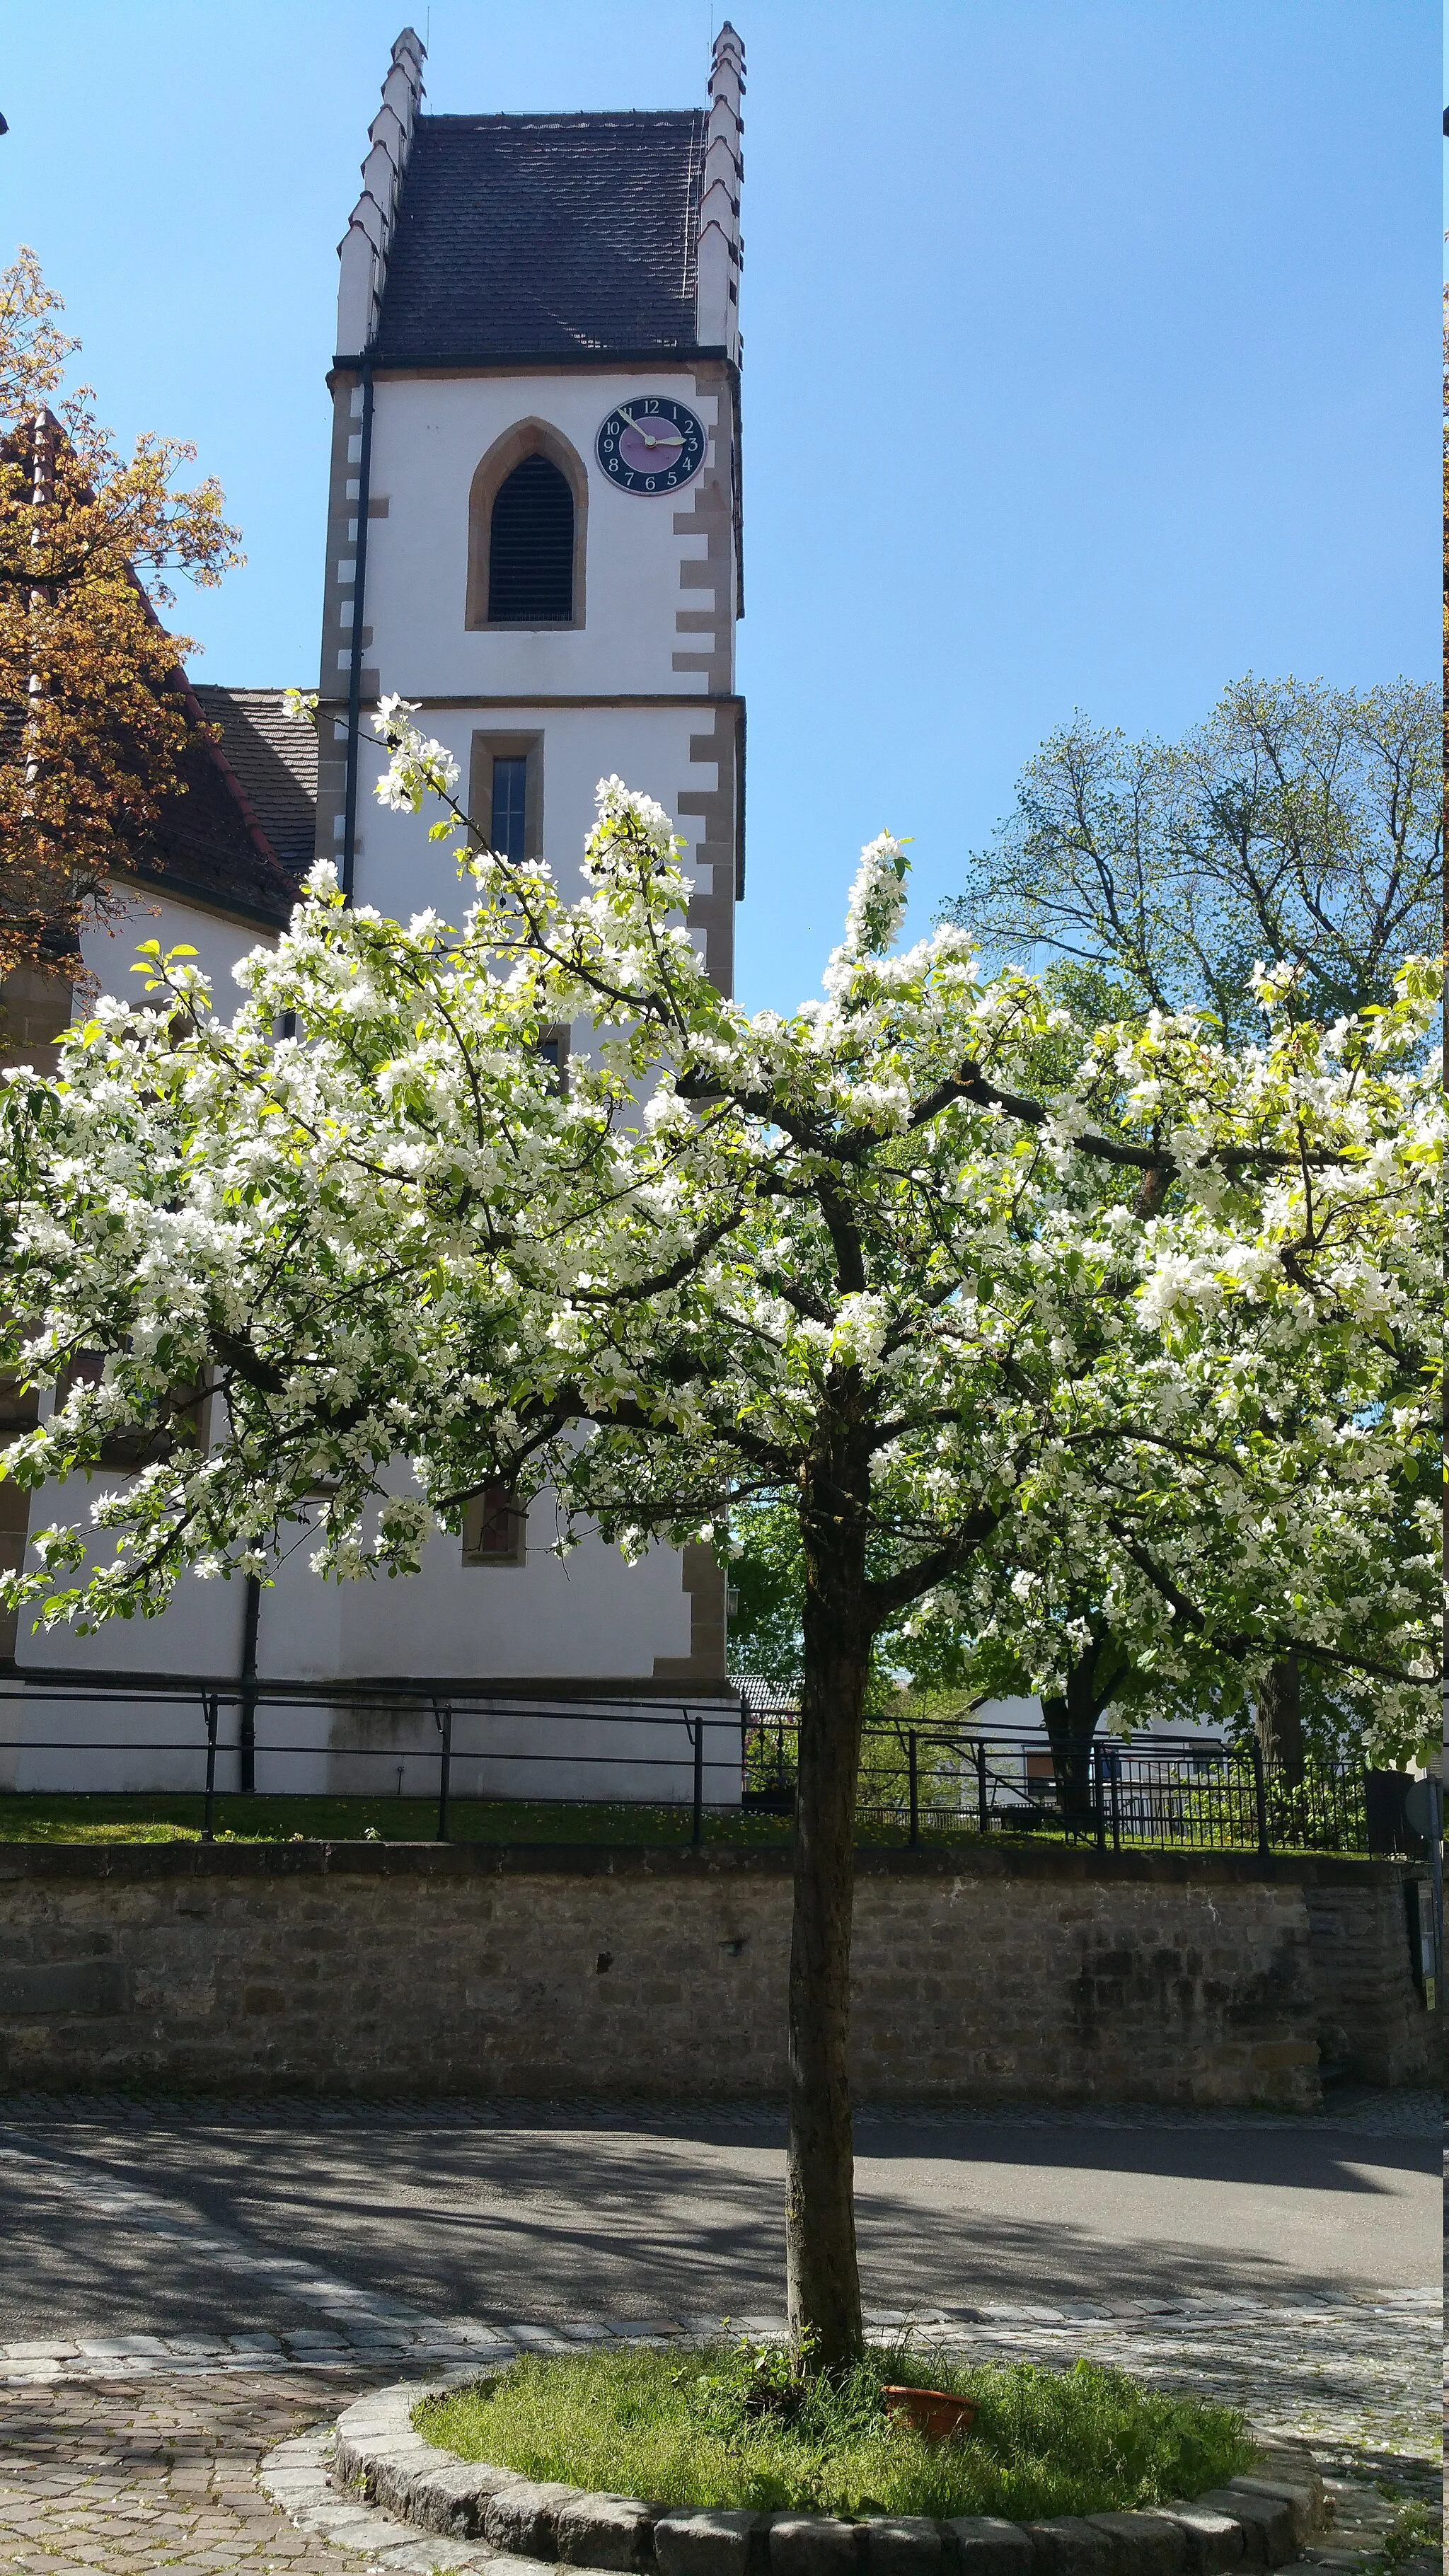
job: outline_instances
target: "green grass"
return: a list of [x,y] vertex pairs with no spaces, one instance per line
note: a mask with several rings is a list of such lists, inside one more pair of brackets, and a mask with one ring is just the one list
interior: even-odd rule
[[[693,1821],[688,1805],[454,1799],[450,1807],[450,1838],[456,1842],[578,1844],[664,1848],[688,1845]],[[436,1836],[437,1810],[435,1799],[385,1797],[269,1796],[226,1793],[215,1799],[215,1837],[223,1842],[331,1841],[431,1842]],[[200,1794],[0,1793],[0,1843],[153,1843],[199,1840],[205,1804]],[[713,1847],[786,1848],[792,1839],[790,1817],[730,1811],[705,1815],[704,1840]],[[906,1825],[861,1818],[856,1843],[863,1848],[904,1848],[910,1839]],[[1011,1834],[994,1825],[989,1838],[993,1849],[1066,1843],[1063,1831],[1044,1826],[1028,1834]],[[938,1828],[922,1815],[921,1845],[937,1849],[978,1847],[978,1833]],[[1297,1846],[1275,1845],[1274,1850],[1289,1855]]]
[[1424,2500],[1410,2499],[1400,2504],[1391,2526],[1368,2564],[1390,2576],[1413,2560],[1427,2558],[1437,2564],[1442,2561],[1442,2517]]
[[[449,1838],[460,1842],[624,1845],[656,1848],[689,1844],[693,1819],[689,1806],[454,1799],[450,1804]],[[438,1809],[430,1798],[217,1795],[214,1828],[218,1841],[433,1841]],[[199,1839],[205,1803],[199,1794],[0,1794],[0,1842],[68,1842],[150,1843]],[[793,1830],[790,1817],[730,1812],[705,1815],[704,1838],[711,1846],[788,1847]],[[872,1823],[860,1827],[859,1840],[874,1846],[905,1846],[907,1827]],[[936,1846],[978,1838],[923,1830],[922,1840]],[[1018,1838],[993,1834],[992,1840],[1015,1843]]]
[[[1141,2507],[1200,2492],[1245,2468],[1254,2452],[1240,2415],[1225,2407],[1153,2393],[1122,2374],[1082,2361],[1064,2374],[1024,2365],[958,2368],[906,2346],[874,2351],[839,2385],[793,2383],[780,2350],[744,2344],[688,2350],[612,2349],[565,2357],[524,2356],[498,2375],[420,2405],[413,2420],[428,2440],[467,2459],[486,2459],[529,2476],[671,2504],[937,2516],[987,2512],[1017,2518]],[[887,2381],[948,2388],[974,2397],[978,2410],[970,2433],[933,2443],[889,2421],[879,2392]]]

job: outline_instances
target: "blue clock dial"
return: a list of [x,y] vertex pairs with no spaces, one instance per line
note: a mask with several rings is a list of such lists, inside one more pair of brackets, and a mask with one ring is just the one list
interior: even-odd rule
[[675,491],[693,478],[704,462],[708,435],[699,420],[685,405],[666,397],[637,396],[615,407],[600,426],[596,439],[596,456],[603,473],[619,490],[645,495]]

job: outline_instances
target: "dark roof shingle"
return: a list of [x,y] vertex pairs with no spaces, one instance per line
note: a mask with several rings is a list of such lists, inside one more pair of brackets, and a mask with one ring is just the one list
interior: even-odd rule
[[312,861],[315,821],[317,739],[312,726],[285,717],[282,690],[212,687],[189,688],[194,713],[221,731],[219,743],[195,727],[178,761],[179,787],[163,804],[155,822],[132,833],[118,832],[118,865],[135,881],[184,900],[189,896],[262,926],[285,928],[297,895],[297,880]]
[[316,819],[318,739],[314,725],[286,715],[283,689],[192,684],[206,719],[220,728],[220,750],[242,788],[274,854],[290,878],[299,878],[313,862]]
[[695,266],[706,117],[700,112],[422,117],[415,130],[388,262],[375,355],[379,364],[466,363],[526,356],[573,358],[583,355],[695,349]]

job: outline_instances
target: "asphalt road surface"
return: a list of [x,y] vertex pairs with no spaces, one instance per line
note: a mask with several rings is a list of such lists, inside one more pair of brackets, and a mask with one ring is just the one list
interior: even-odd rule
[[[782,2296],[782,2123],[774,2111],[510,2105],[491,2112],[423,2104],[384,2107],[62,2104],[10,2097],[0,2116],[0,2340],[59,2334],[205,2334],[246,2322],[270,2333],[309,2320],[306,2268],[429,2315],[534,2320],[776,2312]],[[1429,2285],[1440,2278],[1440,2146],[1425,2113],[1383,2096],[1317,2119],[1194,2116],[863,2113],[858,2124],[857,2190],[866,2299],[891,2309],[1017,2299],[1123,2302],[1214,2294],[1283,2303]]]

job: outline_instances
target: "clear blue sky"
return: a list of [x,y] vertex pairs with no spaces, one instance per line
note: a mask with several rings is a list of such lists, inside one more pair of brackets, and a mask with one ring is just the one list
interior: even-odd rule
[[[1130,729],[1181,728],[1247,667],[1358,683],[1437,667],[1438,16],[1419,0],[738,0],[748,59],[744,278],[747,588],[740,666],[750,701],[750,894],[741,925],[743,998],[786,1006],[815,985],[861,842],[884,824],[916,837],[918,926],[1005,807],[1021,760],[1075,704]],[[48,0],[43,10],[0,0],[3,240],[30,240],[66,302],[106,419],[193,438],[244,528],[247,569],[181,612],[207,648],[198,676],[241,683],[315,679],[335,258],[401,0]],[[713,18],[708,0],[630,11],[583,0],[419,0],[435,110],[682,106],[702,97]]]

